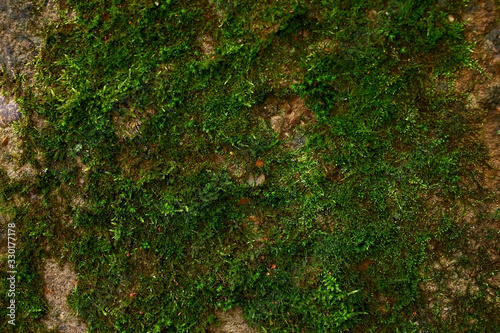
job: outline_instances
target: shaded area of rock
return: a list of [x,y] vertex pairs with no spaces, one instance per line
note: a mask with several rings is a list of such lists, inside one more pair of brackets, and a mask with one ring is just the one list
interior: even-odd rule
[[293,141],[291,144],[292,149],[296,149],[301,147],[305,145],[307,140],[305,136],[303,134],[299,133],[297,133],[293,140]]

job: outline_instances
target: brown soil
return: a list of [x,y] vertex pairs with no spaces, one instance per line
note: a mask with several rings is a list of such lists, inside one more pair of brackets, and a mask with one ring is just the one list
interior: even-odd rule
[[[487,149],[489,166],[478,170],[484,177],[483,184],[484,188],[492,193],[492,197],[500,193],[500,120],[500,24],[497,10],[492,2],[488,0],[483,0],[469,6],[469,10],[463,16],[463,20],[467,21],[466,30],[468,39],[476,44],[473,56],[484,70],[484,76],[476,70],[464,69],[455,84],[456,89],[460,92],[470,92],[468,107],[470,112],[484,115],[478,127],[477,140],[484,143]],[[500,204],[498,200],[490,205],[489,213]]]

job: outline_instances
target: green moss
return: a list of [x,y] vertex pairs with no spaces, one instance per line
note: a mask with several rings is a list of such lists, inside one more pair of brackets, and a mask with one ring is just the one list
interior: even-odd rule
[[[27,161],[35,161],[33,151],[44,152],[35,183],[2,186],[3,203],[14,185],[29,203],[30,190],[43,196],[43,200],[17,208],[15,219],[22,227],[20,244],[29,244],[33,254],[19,265],[35,274],[42,256],[63,256],[77,265],[79,285],[68,300],[94,331],[185,332],[205,329],[215,310],[243,306],[248,322],[269,332],[328,332],[362,327],[378,331],[414,331],[412,312],[425,303],[420,287],[422,267],[431,260],[427,249],[432,242],[452,243],[463,237],[455,204],[466,204],[471,197],[482,201],[483,193],[471,185],[476,175],[469,169],[485,161],[470,136],[475,118],[464,108],[464,96],[436,89],[441,79],[451,81],[458,69],[473,65],[461,22],[450,23],[446,17],[463,9],[462,1],[447,2],[443,8],[432,1],[376,1],[272,2],[184,2],[114,1],[111,6],[101,1],[67,2],[78,13],[76,22],[52,27],[37,63],[41,96],[26,94],[21,105],[27,114],[39,114],[50,124],[39,132],[30,123],[22,129]],[[269,100],[291,101],[300,96],[316,121],[289,130],[290,138],[273,132],[269,120],[281,112],[263,108]],[[438,315],[418,318],[433,331],[442,328],[479,330],[499,326],[498,319],[486,310],[475,316],[489,319],[444,323]],[[38,284],[25,285],[38,310],[24,313],[34,324],[45,311]],[[131,118],[142,123],[133,137],[118,135]],[[262,186],[248,186],[248,175],[262,173],[267,177]],[[307,144],[291,149],[291,140],[301,131]],[[236,164],[243,166],[243,176],[229,176],[227,169]],[[84,204],[76,206],[72,200],[81,195]],[[440,199],[437,208],[428,203],[433,197]],[[55,244],[48,253],[42,252],[46,243]],[[258,158],[266,162],[260,168],[255,164]],[[138,296],[130,298],[132,288]]]

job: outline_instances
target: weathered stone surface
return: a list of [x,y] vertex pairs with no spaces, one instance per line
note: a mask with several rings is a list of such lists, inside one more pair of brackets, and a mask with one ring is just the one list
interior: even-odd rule
[[0,0],[0,73],[4,73],[9,79],[15,81],[24,75],[27,85],[31,83],[35,73],[34,66],[31,62],[36,56],[43,45],[43,31],[52,23],[59,20],[59,12],[56,0],[41,1],[37,0],[30,1],[26,0]]
[[79,333],[85,333],[88,329],[81,319],[74,314],[67,303],[67,296],[76,288],[78,277],[69,265],[59,266],[54,259],[49,259],[45,264],[44,273],[44,295],[49,307],[49,314],[41,321],[51,329],[58,329],[61,331]]
[[17,104],[11,101],[9,103],[1,94],[0,97],[0,127],[4,128],[9,126],[13,123],[21,119],[22,115],[19,111],[19,108]]
[[255,176],[251,174],[250,174],[248,179],[247,182],[249,185],[254,186],[258,186],[262,185],[265,181],[265,176],[266,175],[262,174],[258,176]]
[[254,333],[258,331],[255,328],[249,327],[243,315],[243,309],[239,307],[235,307],[225,312],[220,310],[216,311],[217,323],[213,324],[208,327],[208,332],[217,333]]

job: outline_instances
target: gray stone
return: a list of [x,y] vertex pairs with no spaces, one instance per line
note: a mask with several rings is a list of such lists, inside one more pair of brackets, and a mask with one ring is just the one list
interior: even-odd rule
[[19,110],[19,108],[17,104],[11,101],[12,102],[7,103],[6,99],[1,95],[0,96],[0,127],[4,128],[9,126],[13,123],[21,119],[22,115],[18,110]]
[[495,28],[485,35],[486,43],[492,51],[496,53],[500,51],[500,30],[497,26],[497,28]]
[[295,136],[293,143],[293,144],[295,147],[299,147],[303,146],[306,142],[306,137],[303,135],[299,133]]

